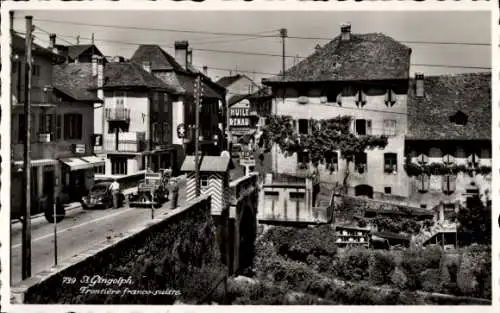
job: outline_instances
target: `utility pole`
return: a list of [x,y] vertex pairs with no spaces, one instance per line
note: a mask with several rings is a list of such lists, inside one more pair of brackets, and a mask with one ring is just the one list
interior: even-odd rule
[[31,162],[30,153],[31,147],[30,143],[31,139],[31,89],[32,67],[32,33],[33,29],[32,20],[32,16],[26,16],[26,36],[25,40],[26,44],[25,51],[26,62],[25,71],[24,109],[25,123],[24,154],[24,172],[23,181],[25,188],[25,193],[23,199],[24,205],[22,241],[22,278],[23,280],[31,277]]
[[199,138],[200,134],[199,130],[200,116],[201,97],[202,93],[201,77],[200,74],[197,74],[194,87],[195,105],[195,170],[196,192],[196,197],[200,197],[200,176],[199,172],[200,168],[199,151]]
[[285,70],[286,66],[285,61],[286,58],[285,53],[285,39],[287,36],[287,30],[286,28],[282,28],[281,30],[280,28],[280,36],[282,39],[282,77],[284,80],[285,76]]

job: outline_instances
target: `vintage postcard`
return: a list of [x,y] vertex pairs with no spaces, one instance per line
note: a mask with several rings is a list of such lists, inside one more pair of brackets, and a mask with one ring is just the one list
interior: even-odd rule
[[355,306],[348,310],[373,310],[367,306],[388,305],[437,310],[443,305],[480,312],[498,312],[498,247],[493,244],[498,235],[498,211],[491,208],[498,199],[495,134],[498,72],[498,11],[492,3],[444,5],[448,10],[429,4],[361,5],[355,2],[309,10],[290,0],[278,7],[255,2],[251,11],[247,6],[168,5],[159,3],[122,8],[118,3],[46,6],[12,3],[2,6],[2,111],[1,120],[2,312],[87,312],[121,310],[129,311],[218,310],[215,306],[274,305],[273,310],[299,305],[332,310],[328,306]]

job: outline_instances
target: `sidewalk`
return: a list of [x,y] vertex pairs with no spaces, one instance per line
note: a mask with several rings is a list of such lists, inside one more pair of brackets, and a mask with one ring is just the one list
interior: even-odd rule
[[[65,206],[65,211],[66,213],[81,209],[82,209],[82,206],[80,202],[73,202],[66,205]],[[32,223],[36,222],[39,220],[45,220],[44,213],[37,213],[39,214],[32,215],[31,218]],[[11,225],[15,225],[20,223],[20,220],[18,219],[11,221]]]

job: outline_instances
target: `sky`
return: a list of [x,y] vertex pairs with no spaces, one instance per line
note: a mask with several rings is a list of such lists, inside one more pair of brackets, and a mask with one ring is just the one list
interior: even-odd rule
[[[131,57],[139,44],[158,44],[174,57],[173,45],[176,40],[188,40],[193,52],[193,63],[200,68],[204,65],[208,66],[208,75],[215,80],[236,73],[245,74],[260,84],[261,79],[280,72],[282,65],[282,44],[278,29],[286,28],[289,37],[301,37],[306,39],[287,38],[285,42],[286,57],[286,68],[290,67],[312,53],[318,44],[323,45],[339,35],[341,23],[350,22],[353,33],[383,33],[412,48],[412,65],[410,69],[411,77],[416,72],[423,72],[426,76],[433,75],[485,71],[491,67],[491,26],[489,12],[388,11],[323,11],[311,12],[289,11],[107,11],[80,11],[16,11],[14,27],[17,32],[25,33],[25,15],[32,15],[37,43],[47,47],[50,33],[57,33],[57,44],[76,44],[76,37],[80,35],[80,44],[90,43],[93,32],[96,45],[107,56]],[[272,55],[252,55],[247,53],[268,54]],[[104,27],[103,25],[120,26],[116,27]]]

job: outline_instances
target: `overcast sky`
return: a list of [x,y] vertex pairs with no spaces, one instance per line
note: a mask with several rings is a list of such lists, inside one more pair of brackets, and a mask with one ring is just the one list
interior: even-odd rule
[[[489,68],[491,64],[491,44],[490,12],[410,12],[406,11],[390,12],[299,12],[255,11],[251,12],[183,11],[81,11],[16,11],[15,30],[25,32],[24,15],[32,15],[36,26],[45,31],[57,33],[59,44],[76,43],[76,36],[80,35],[80,44],[89,43],[93,32],[98,47],[106,56],[120,55],[130,59],[138,44],[158,44],[174,56],[173,45],[175,40],[188,40],[193,50],[193,61],[196,66],[208,65],[209,76],[216,79],[238,71],[253,78],[259,83],[261,78],[280,72],[282,62],[280,57],[202,51],[197,49],[232,51],[281,55],[282,46],[280,37],[265,38],[224,34],[208,34],[203,32],[241,34],[279,35],[279,28],[286,28],[290,36],[322,39],[286,39],[286,55],[305,57],[311,54],[317,44],[324,44],[338,35],[342,22],[351,22],[352,33],[364,33],[379,32],[388,35],[412,48],[412,60],[411,75],[419,71],[429,75],[484,71],[484,69],[421,66],[416,64]],[[37,29],[35,42],[47,47],[49,35]],[[102,25],[116,25],[132,27],[161,29],[161,31],[102,27]],[[482,45],[412,43],[407,41],[416,41],[478,44]],[[300,58],[287,58],[287,67],[292,66]],[[100,26],[77,25],[63,22],[91,24]],[[180,33],[173,30],[190,31]]]

